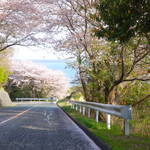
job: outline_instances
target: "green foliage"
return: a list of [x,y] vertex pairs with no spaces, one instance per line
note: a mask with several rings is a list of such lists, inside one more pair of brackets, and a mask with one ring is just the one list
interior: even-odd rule
[[[118,93],[116,93],[120,96],[116,98],[123,104],[123,102],[124,102],[128,104],[131,104],[137,100],[146,93],[146,89],[149,89],[149,84],[142,82],[137,82],[133,81],[127,82],[124,83],[123,79],[143,78],[147,77],[149,61],[150,59],[149,55],[145,55],[143,58],[143,53],[148,53],[148,49],[142,49],[137,47],[144,47],[148,44],[145,38],[137,37],[124,44],[120,45],[119,42],[107,42],[101,49],[101,46],[96,46],[99,47],[99,53],[102,53],[95,60],[95,64],[96,72],[92,71],[92,66],[88,65],[90,66],[89,71],[85,72],[89,75],[88,85],[87,83],[88,89],[96,89],[92,91],[90,92],[95,94],[92,95],[99,93],[99,94],[98,98],[102,97],[106,98],[107,95],[109,95],[109,91],[114,84],[117,88],[118,85]],[[118,80],[122,81],[117,85],[115,85]],[[135,63],[138,59],[140,60],[137,65],[136,63]],[[123,72],[123,78],[120,80],[122,74]],[[123,58],[123,66],[122,63],[122,56]],[[98,87],[99,86],[97,89],[94,87]],[[146,86],[148,87],[143,87]]]
[[7,69],[1,66],[0,67],[0,87],[2,87],[2,85],[6,82],[8,77],[8,73]]
[[81,87],[79,86],[74,86],[70,87],[70,89],[68,91],[69,94],[71,94],[71,98],[75,100],[81,100],[79,99],[83,98],[83,92]]
[[121,88],[120,86],[121,97],[122,101],[123,101],[127,104],[132,104],[136,102],[138,100],[146,95],[148,95],[150,90],[150,84],[146,82],[142,82],[136,81],[137,82],[133,82],[129,83],[123,87]]
[[[45,91],[41,89],[40,91],[35,89],[34,87],[30,85],[31,86],[18,87],[14,85],[9,89],[10,88],[6,87],[11,99],[14,101],[15,101],[16,97],[22,97],[26,98],[26,97],[28,98],[29,97],[33,98],[31,97],[35,98],[33,97],[42,98],[48,97],[45,95],[47,94],[43,92]],[[34,89],[36,90],[33,90]]]
[[10,73],[9,68],[10,60],[9,59],[11,55],[12,57],[13,51],[9,51],[12,49],[7,49],[6,51],[2,52],[0,52],[0,88],[5,84],[7,80]]
[[100,28],[101,29],[95,30],[96,35],[99,37],[105,37],[109,40],[118,40],[121,42],[125,42],[129,40],[130,38],[135,37],[136,34],[146,34],[150,32],[150,1],[148,0],[102,0],[97,4],[96,5],[97,11],[97,15],[94,17],[97,22],[101,23]]
[[82,93],[76,93],[73,97],[74,100],[81,100],[79,99],[83,96]]

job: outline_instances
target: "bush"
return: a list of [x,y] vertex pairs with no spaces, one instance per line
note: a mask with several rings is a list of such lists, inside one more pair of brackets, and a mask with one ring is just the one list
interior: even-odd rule
[[5,82],[6,82],[8,77],[8,73],[7,69],[1,66],[0,67],[0,87],[2,87]]

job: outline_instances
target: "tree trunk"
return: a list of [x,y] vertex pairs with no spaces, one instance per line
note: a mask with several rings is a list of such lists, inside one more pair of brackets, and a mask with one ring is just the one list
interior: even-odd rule
[[118,104],[119,103],[119,99],[117,99],[118,97],[118,93],[117,86],[115,86],[112,90],[108,92],[108,95],[107,100],[109,104]]
[[86,84],[84,80],[84,78],[82,74],[82,71],[79,65],[79,70],[80,80],[82,87],[85,100],[88,101],[88,96]]

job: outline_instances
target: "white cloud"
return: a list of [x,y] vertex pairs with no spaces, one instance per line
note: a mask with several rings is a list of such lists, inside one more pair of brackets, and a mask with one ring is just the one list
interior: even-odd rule
[[16,46],[14,47],[15,51],[14,52],[13,59],[26,60],[55,60],[66,59],[68,56],[63,53],[59,52],[58,54],[58,52],[56,53],[53,49],[49,49],[36,47],[26,47],[20,46]]

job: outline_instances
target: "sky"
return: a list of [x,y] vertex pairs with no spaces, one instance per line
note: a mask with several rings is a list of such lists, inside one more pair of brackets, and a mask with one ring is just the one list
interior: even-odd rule
[[28,60],[33,62],[36,63],[43,65],[49,68],[50,69],[56,70],[60,70],[60,71],[64,72],[65,76],[69,78],[70,82],[71,81],[74,79],[75,75],[75,70],[72,69],[67,66],[66,62],[71,61],[67,59],[69,57],[65,54],[60,52],[59,53],[54,51],[54,50],[43,49],[36,47],[31,47],[15,46],[14,49],[15,49],[13,57],[13,59],[17,60],[28,61]]
[[67,56],[64,54],[60,52],[61,53],[56,52],[52,49],[48,50],[47,48],[43,49],[45,48],[34,47],[30,47],[18,46],[13,47],[15,48],[15,49],[13,57],[14,59],[25,60],[62,60],[67,59]]

